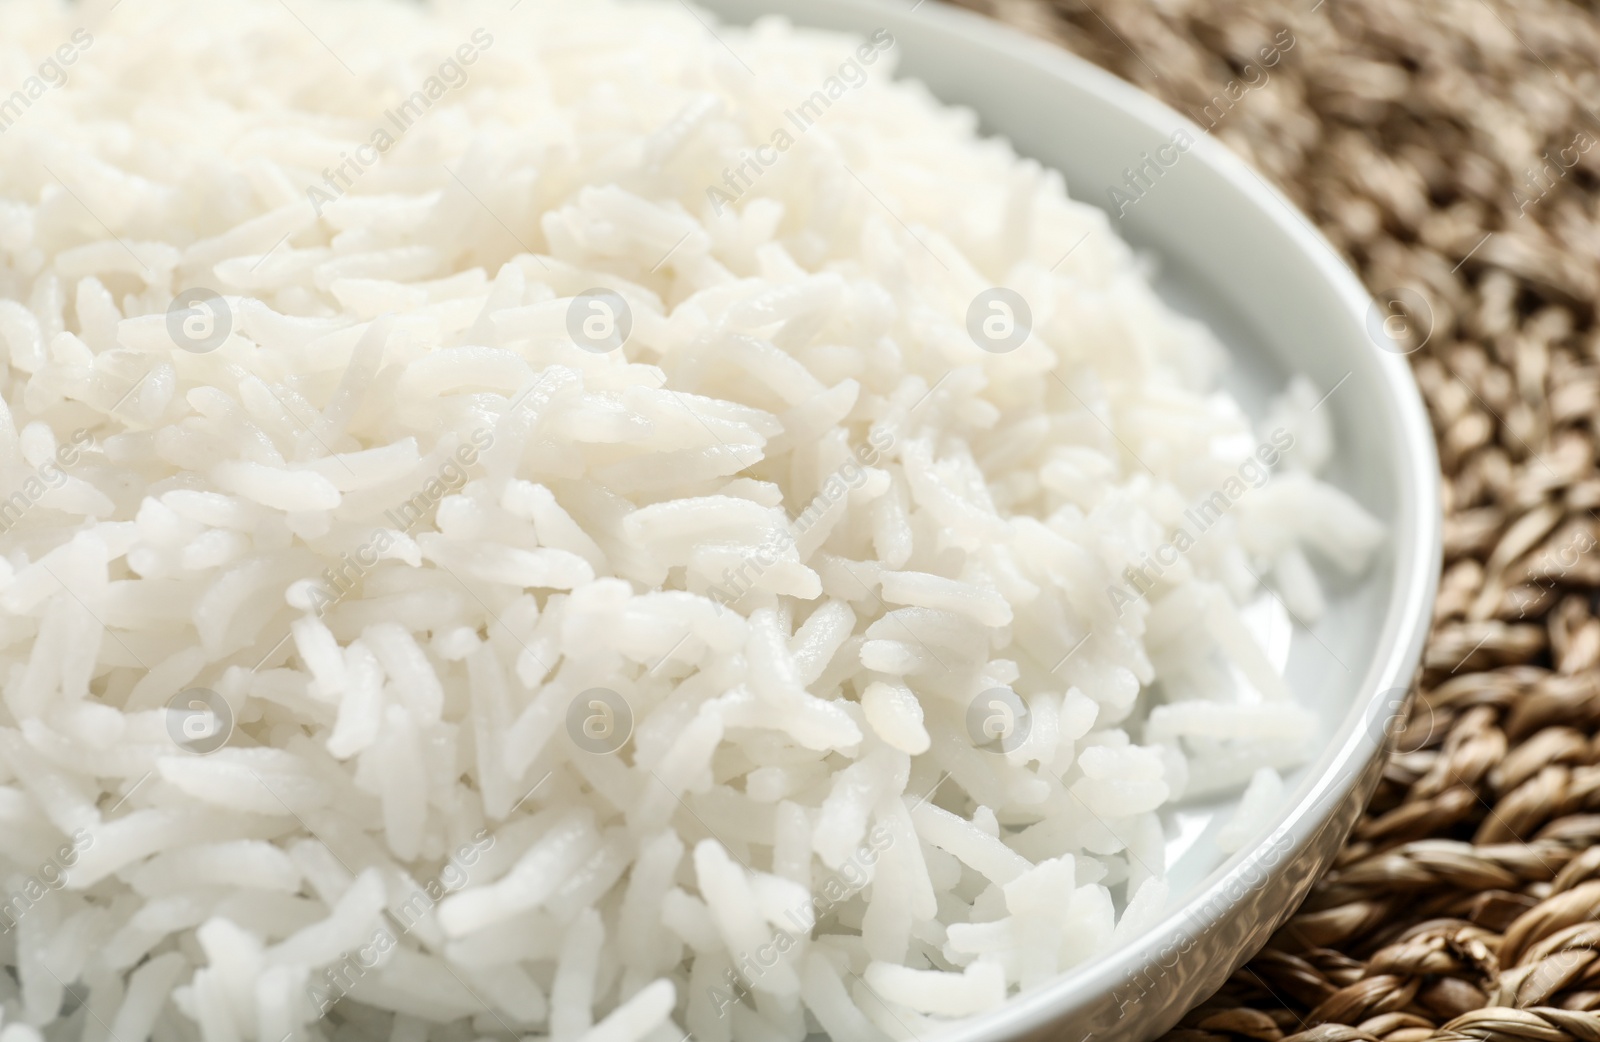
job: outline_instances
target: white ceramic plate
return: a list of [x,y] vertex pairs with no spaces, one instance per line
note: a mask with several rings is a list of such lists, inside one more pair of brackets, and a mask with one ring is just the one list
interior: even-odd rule
[[1185,807],[1169,817],[1168,867],[1174,893],[1168,917],[1135,941],[993,1012],[950,1027],[938,1041],[1152,1039],[1215,989],[1269,938],[1335,854],[1373,789],[1426,633],[1439,572],[1438,467],[1431,432],[1409,370],[1364,289],[1327,243],[1279,193],[1197,126],[1145,94],[1065,51],[932,0],[700,0],[730,24],[778,13],[798,24],[861,33],[887,28],[896,38],[901,74],[923,80],[942,101],[974,108],[986,133],[1006,136],[1021,152],[1063,172],[1071,195],[1116,213],[1107,189],[1124,186],[1124,172],[1186,130],[1197,142],[1112,226],[1159,263],[1158,289],[1174,306],[1207,322],[1234,354],[1228,387],[1255,416],[1295,372],[1327,390],[1339,453],[1326,475],[1386,524],[1390,539],[1381,558],[1360,582],[1333,589],[1327,615],[1311,631],[1290,621],[1276,602],[1263,605],[1257,618],[1298,702],[1317,712],[1327,742],[1310,765],[1289,776],[1289,795],[1271,827],[1231,858],[1224,858],[1212,836],[1233,801]]

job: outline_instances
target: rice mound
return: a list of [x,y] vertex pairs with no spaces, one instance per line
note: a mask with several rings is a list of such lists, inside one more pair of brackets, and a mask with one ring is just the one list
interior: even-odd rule
[[1312,732],[1248,619],[1263,602],[1310,622],[1324,601],[1312,562],[1359,574],[1383,534],[1352,499],[1315,477],[1332,452],[1322,390],[1296,381],[1257,430],[1216,381],[1226,356],[1205,328],[1165,307],[1102,211],[1067,199],[1060,176],[977,134],[975,117],[893,77],[895,38],[723,26],[679,3],[102,3],[0,3],[0,869],[0,1041],[575,1039],[602,1042],[907,1038],[997,1006],[1126,940],[1164,911],[1165,818],[1178,803],[1250,788],[1250,820],[1230,823],[1230,849],[1271,813]]

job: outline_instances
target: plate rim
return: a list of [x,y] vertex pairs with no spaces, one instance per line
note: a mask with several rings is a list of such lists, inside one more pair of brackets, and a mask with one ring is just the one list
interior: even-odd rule
[[[1429,630],[1442,566],[1441,473],[1431,423],[1406,357],[1369,345],[1385,412],[1397,436],[1396,524],[1392,527],[1393,579],[1370,666],[1356,684],[1353,702],[1330,742],[1311,763],[1289,806],[1245,845],[1212,870],[1190,896],[1133,939],[1097,956],[1095,963],[1066,970],[1049,983],[1009,998],[1002,1007],[948,1025],[932,1036],[942,1042],[999,1042],[1051,1027],[1115,995],[1116,984],[1136,978],[1160,953],[1221,927],[1240,910],[1240,892],[1228,897],[1271,850],[1276,858],[1266,869],[1310,862],[1320,876],[1356,821],[1333,821],[1359,795],[1360,811],[1376,782],[1375,763],[1388,752],[1411,697],[1394,697],[1396,687],[1409,693]],[[867,14],[892,24],[915,16],[969,46],[993,52],[1101,98],[1134,121],[1165,135],[1183,127],[1196,139],[1191,154],[1264,215],[1315,270],[1353,325],[1360,329],[1376,304],[1354,272],[1309,219],[1278,189],[1188,117],[1130,83],[1059,46],[943,0],[922,0],[910,5],[885,0],[805,0],[809,10]],[[703,6],[760,17],[759,0],[696,0]],[[1074,199],[1106,211],[1099,201],[1075,194]],[[1240,952],[1229,973],[1258,949]],[[1276,915],[1280,922],[1294,912],[1299,900]],[[804,15],[792,18],[796,25],[812,24]],[[1085,1042],[1096,1033],[1087,1030],[1074,1042]],[[1257,881],[1246,883],[1246,892],[1265,886]],[[1337,828],[1336,842],[1329,842],[1329,826]]]

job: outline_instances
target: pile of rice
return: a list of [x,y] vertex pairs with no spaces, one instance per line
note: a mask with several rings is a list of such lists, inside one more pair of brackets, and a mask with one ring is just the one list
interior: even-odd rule
[[1121,942],[1164,910],[1163,810],[1250,784],[1252,815],[1267,814],[1311,734],[1242,609],[1268,595],[1309,623],[1323,603],[1313,561],[1358,573],[1383,537],[1370,516],[1315,475],[1331,452],[1322,389],[1295,383],[1258,430],[1214,382],[1225,356],[1205,329],[1165,308],[1104,215],[914,83],[893,83],[894,36],[723,27],[678,2],[313,3],[260,0],[54,4],[0,2],[0,568],[0,1042],[545,1039],[623,1042],[906,1038],[992,1008]]

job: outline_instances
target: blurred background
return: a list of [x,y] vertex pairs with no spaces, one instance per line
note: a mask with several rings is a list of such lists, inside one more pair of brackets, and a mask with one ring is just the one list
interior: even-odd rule
[[1594,464],[1600,416],[1600,338],[1595,325],[1600,259],[1600,13],[1593,4],[1552,0],[1180,0],[963,0],[964,5],[1065,46],[1154,94],[1227,143],[1296,201],[1342,253],[1410,337],[1413,368],[1432,416],[1445,477],[1444,578],[1413,715],[1371,808],[1332,872],[1270,946],[1172,1034],[1176,1038],[1316,1042],[1600,1038],[1600,699],[1600,626],[1594,593],[1600,582],[1600,475]]

